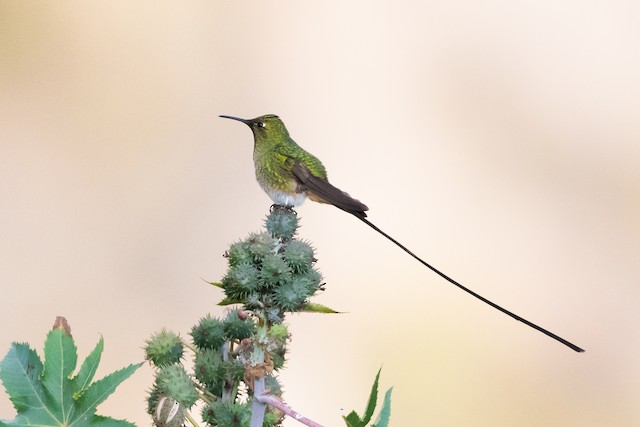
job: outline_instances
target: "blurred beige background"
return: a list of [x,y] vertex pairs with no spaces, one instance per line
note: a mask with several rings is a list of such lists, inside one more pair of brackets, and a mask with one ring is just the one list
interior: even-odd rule
[[[393,386],[392,422],[394,426],[625,426],[640,425],[640,340],[638,336],[640,291],[640,6],[633,1],[578,2],[435,1],[333,1],[43,2],[0,1],[0,325],[0,351],[4,356],[12,340],[29,341],[41,354],[44,336],[57,314],[69,319],[83,359],[103,334],[106,344],[99,376],[143,358],[144,339],[165,325],[185,335],[202,314],[225,312],[215,305],[222,294],[201,281],[221,279],[227,265],[221,255],[231,242],[259,229],[271,203],[255,183],[251,162],[252,138],[246,126],[216,118],[221,113],[250,117],[276,112],[285,120],[294,139],[325,162],[332,182],[370,205],[370,219],[439,268],[490,299],[588,349],[580,355],[456,290],[348,215],[330,207],[307,203],[298,210],[303,222],[301,235],[315,244],[328,289],[316,301],[349,313],[339,316],[295,315],[288,319],[293,337],[287,369],[281,374],[289,404],[327,426],[339,426],[348,409],[362,410],[376,369],[383,364],[382,388]],[[100,412],[148,426],[144,398],[153,376],[145,365],[100,408]],[[6,394],[0,392],[0,419],[15,415]]]

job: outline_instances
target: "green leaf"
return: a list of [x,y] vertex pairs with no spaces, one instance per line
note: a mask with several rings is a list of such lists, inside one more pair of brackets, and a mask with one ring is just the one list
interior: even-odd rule
[[141,364],[129,366],[91,384],[103,347],[102,339],[85,361],[76,377],[72,377],[77,361],[77,350],[72,338],[64,328],[55,327],[47,336],[45,344],[44,364],[28,345],[14,343],[5,357],[0,363],[0,377],[18,414],[12,421],[0,421],[0,426],[77,427],[97,426],[102,427],[132,427],[132,423],[96,415],[96,406],[103,402],[123,380],[129,377]]
[[314,303],[308,303],[304,304],[300,311],[307,312],[321,313],[334,314],[340,314],[341,312],[336,311],[326,306],[320,304]]
[[372,427],[388,427],[390,417],[391,399],[392,388],[389,388],[385,394],[383,405],[381,409],[377,419],[375,423]]
[[372,388],[364,415],[363,420],[363,426],[367,424],[371,419],[373,415],[376,406],[378,391],[379,375],[380,377],[381,368],[380,368],[375,378]]
[[240,304],[244,303],[244,301],[237,299],[233,299],[226,297],[226,298],[219,302],[218,305],[221,306],[225,306],[229,305]]
[[343,416],[343,417],[348,427],[363,427],[364,425],[358,414],[354,411],[353,411],[346,416],[347,417]]
[[124,420],[119,420],[108,417],[98,416],[94,416],[92,420],[90,425],[93,427],[136,427],[135,424],[129,422]]
[[86,390],[93,379],[100,361],[104,345],[104,341],[102,336],[94,349],[85,360],[82,365],[78,374],[75,378],[77,391],[73,398],[76,399]]
[[44,369],[42,380],[44,388],[48,391],[52,398],[54,405],[50,405],[50,409],[56,414],[56,418],[66,425],[73,415],[73,400],[72,396],[75,391],[75,385],[71,380],[71,374],[75,370],[77,359],[77,350],[72,338],[64,329],[56,328],[50,331],[45,342],[45,354]]
[[205,282],[213,286],[215,286],[219,288],[224,289],[224,286],[219,282],[210,282],[203,279]]
[[[43,369],[42,363],[35,351],[30,348],[27,344],[13,343],[8,353],[0,364],[0,378],[18,414],[15,421],[15,425],[30,424],[54,425],[56,418],[47,408],[51,402],[41,384],[40,379]],[[19,414],[27,412],[32,416],[23,416]],[[30,409],[39,409],[35,413]]]
[[[348,427],[365,427],[370,421],[375,410],[378,392],[379,376],[380,378],[381,368],[375,378],[364,415],[365,416],[361,419],[358,414],[354,411],[343,417]],[[383,405],[376,422],[372,427],[388,427],[388,424],[390,416],[390,402],[392,387],[385,394]]]
[[134,373],[143,363],[129,365],[128,367],[119,370],[90,385],[78,400],[78,409],[80,412],[79,416],[84,416],[90,413],[95,413],[95,408],[105,400],[114,392],[116,387]]

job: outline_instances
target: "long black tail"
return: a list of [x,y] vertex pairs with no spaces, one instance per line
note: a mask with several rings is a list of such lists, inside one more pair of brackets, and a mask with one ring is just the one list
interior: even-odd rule
[[509,311],[478,294],[461,284],[437,269],[423,260],[399,242],[365,218],[364,213],[345,210],[350,213],[395,244],[422,264],[452,284],[471,295],[503,313],[552,338],[569,347],[576,352],[584,352],[584,349],[581,348],[553,333],[548,330],[537,325]]

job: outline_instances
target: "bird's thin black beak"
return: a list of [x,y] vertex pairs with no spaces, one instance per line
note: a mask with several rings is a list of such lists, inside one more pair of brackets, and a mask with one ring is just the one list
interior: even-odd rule
[[223,118],[230,119],[242,122],[251,127],[253,124],[254,123],[253,120],[248,119],[244,119],[237,117],[225,115],[219,115],[219,117]]

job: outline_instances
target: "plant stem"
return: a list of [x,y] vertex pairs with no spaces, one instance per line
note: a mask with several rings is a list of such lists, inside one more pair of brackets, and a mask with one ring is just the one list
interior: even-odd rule
[[289,406],[281,400],[276,396],[271,394],[267,391],[258,394],[256,389],[256,394],[254,395],[254,399],[264,404],[268,404],[275,407],[302,424],[311,427],[323,427],[323,426],[308,418],[302,415]]
[[183,339],[181,339],[183,346],[189,349],[195,354],[199,353],[198,352],[198,350],[192,345],[188,342]]
[[189,413],[188,411],[185,411],[185,415],[187,420],[195,427],[199,427],[198,423],[197,423]]
[[251,427],[262,427],[266,410],[266,404],[255,398],[265,392],[265,377],[260,377],[255,379],[254,380],[254,397],[252,400],[252,410]]
[[219,397],[214,395],[214,394],[209,391],[202,385],[196,381],[193,382],[194,386],[202,393],[199,394],[201,399],[208,403],[210,403],[218,399],[219,399]]

